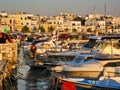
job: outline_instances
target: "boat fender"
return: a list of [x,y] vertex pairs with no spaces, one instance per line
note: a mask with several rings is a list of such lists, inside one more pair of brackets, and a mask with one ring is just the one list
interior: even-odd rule
[[70,82],[63,82],[62,89],[60,90],[76,90],[76,85],[75,87],[74,83]]

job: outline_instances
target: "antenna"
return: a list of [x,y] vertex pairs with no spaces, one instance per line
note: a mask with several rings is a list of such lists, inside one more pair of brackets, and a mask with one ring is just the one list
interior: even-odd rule
[[96,7],[93,8],[94,12],[93,11],[94,14],[94,25],[96,25]]

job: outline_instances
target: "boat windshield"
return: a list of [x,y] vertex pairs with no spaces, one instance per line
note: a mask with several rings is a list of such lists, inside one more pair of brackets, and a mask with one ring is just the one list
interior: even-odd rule
[[87,57],[83,56],[79,56],[75,57],[73,61],[79,63],[80,61],[85,59]]
[[100,42],[100,44],[98,48],[96,48],[100,51],[96,52],[95,58],[99,60],[99,59],[104,60],[109,59],[113,59],[114,58],[115,59],[120,58],[120,44],[119,40],[105,40],[102,42]]
[[82,63],[88,61],[93,58],[93,56],[83,55],[85,56],[79,55],[81,56],[78,56],[75,58],[74,59],[71,63],[72,66],[78,66]]
[[96,44],[96,39],[91,39],[83,46],[86,48],[93,48]]
[[113,47],[117,49],[120,49],[120,44],[119,40],[111,40],[113,41],[109,40],[105,40],[102,42],[98,43],[98,47],[100,48],[104,48],[108,46],[109,44],[112,48]]

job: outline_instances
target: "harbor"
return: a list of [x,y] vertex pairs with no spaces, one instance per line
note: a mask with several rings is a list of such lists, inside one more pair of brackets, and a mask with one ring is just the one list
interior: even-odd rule
[[[41,16],[38,11],[44,8],[35,9],[37,10],[32,9],[34,6],[30,7],[33,11],[37,11],[39,13],[35,15],[33,14],[24,12],[8,13],[4,11],[0,11],[0,90],[120,90],[120,17],[116,15],[115,16],[107,14],[108,12],[106,4],[105,3],[104,10],[104,15],[96,12],[96,7],[93,8],[93,12],[84,16],[79,15],[70,13],[62,12],[60,10],[60,14],[51,16]],[[78,7],[82,6],[83,7],[80,1],[74,1],[75,5],[79,5]],[[29,2],[32,2],[31,5],[33,5],[32,1],[28,1],[27,5],[24,3],[22,8],[28,7]],[[46,6],[44,10],[47,9],[47,5],[40,5],[41,3],[39,1],[34,1],[34,2],[39,2],[39,6],[39,7]],[[66,6],[69,5],[68,7],[72,10],[71,6],[73,3],[69,4],[69,1]],[[56,4],[52,6],[64,6],[64,4],[60,5],[61,0],[58,5]],[[13,7],[20,6],[20,3],[13,6]],[[55,10],[48,12],[53,14]],[[90,4],[92,6],[98,2]],[[52,5],[51,1],[49,5]],[[113,2],[109,5],[114,4]],[[74,13],[76,10],[74,8]],[[98,4],[102,6],[102,4]],[[99,1],[102,2],[106,1]]]
[[17,42],[16,40],[12,43],[1,43],[0,46],[1,52],[0,50],[0,55],[1,63],[0,61],[1,68],[0,66],[1,71],[1,75],[0,90],[34,90],[32,89],[41,90],[50,90],[52,85],[51,82],[52,84],[52,78],[51,73],[48,69],[42,68],[38,65],[38,66],[39,67],[35,68],[37,66],[36,64],[34,65],[33,63],[34,68],[33,69],[30,64],[32,64],[29,59],[32,59],[33,61],[33,58],[29,58],[31,57],[27,54],[27,58],[25,55],[26,54],[24,50],[24,48],[22,44],[20,46],[20,41],[18,40]]
[[[75,47],[76,45],[72,46],[72,48],[62,48],[63,50],[54,47],[55,48],[49,48],[43,45],[50,44],[54,44],[49,41],[49,40],[41,44],[39,43],[42,47],[37,47],[37,49],[43,49],[48,51],[46,52],[38,52],[33,53],[33,56],[30,55],[31,52],[30,47],[32,44],[26,46],[25,42],[27,42],[27,40],[21,43],[21,44],[17,42],[13,43],[11,43],[5,44],[7,43],[0,44],[1,52],[0,51],[1,59],[1,79],[0,86],[1,90],[68,90],[66,89],[75,90],[118,90],[120,87],[119,79],[120,81],[119,73],[120,75],[119,68],[119,56],[119,41],[120,37],[119,35],[113,36],[109,35],[111,36],[90,36],[86,43],[82,43],[80,47]],[[34,44],[37,46],[38,43]]]

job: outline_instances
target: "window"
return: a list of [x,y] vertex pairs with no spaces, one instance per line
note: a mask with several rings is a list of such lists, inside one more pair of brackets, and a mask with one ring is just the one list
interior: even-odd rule
[[115,76],[120,76],[120,68],[115,68]]
[[29,25],[28,21],[26,24],[27,25]]
[[107,67],[115,67],[120,66],[120,62],[111,62],[109,63],[108,63],[104,66]]
[[10,25],[10,30],[12,30],[12,27]]
[[75,23],[73,23],[72,26],[75,26]]
[[12,23],[12,20],[10,20],[10,23]]

